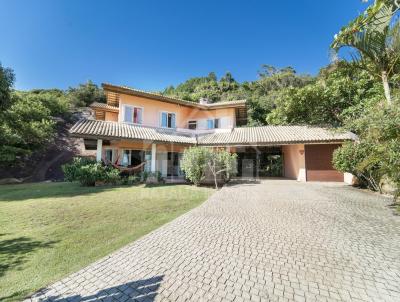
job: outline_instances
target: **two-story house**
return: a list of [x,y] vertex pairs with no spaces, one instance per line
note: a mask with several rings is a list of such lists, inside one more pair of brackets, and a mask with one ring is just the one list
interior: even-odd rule
[[72,136],[84,138],[86,147],[97,149],[97,160],[105,160],[125,166],[134,166],[145,162],[147,171],[160,171],[164,177],[182,177],[183,173],[180,169],[180,159],[185,148],[195,145],[226,149],[238,153],[238,164],[239,176],[250,177],[280,176],[303,181],[344,181],[345,176],[332,167],[332,152],[345,141],[355,139],[351,133],[337,133],[323,128],[300,126],[277,126],[245,127],[247,120],[246,100],[242,100],[226,102],[210,103],[203,99],[196,103],[138,90],[127,87],[108,84],[102,84],[107,97],[107,104],[95,103],[91,105],[95,116],[95,120],[81,120],[69,130]]

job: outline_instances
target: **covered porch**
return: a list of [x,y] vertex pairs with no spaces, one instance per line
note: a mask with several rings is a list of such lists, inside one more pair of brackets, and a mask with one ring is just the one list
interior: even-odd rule
[[95,145],[96,155],[97,162],[98,161],[110,162],[116,165],[124,167],[136,167],[144,163],[143,170],[149,172],[160,172],[167,182],[172,180],[179,182],[184,180],[184,174],[180,167],[180,162],[184,149],[190,145],[183,145],[174,143],[156,142],[152,141],[126,140],[112,139],[114,140],[98,139],[96,140],[85,140],[85,145]]

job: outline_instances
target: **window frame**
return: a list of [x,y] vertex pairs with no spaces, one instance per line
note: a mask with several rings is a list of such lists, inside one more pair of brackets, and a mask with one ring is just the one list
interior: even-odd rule
[[[143,125],[144,109],[144,107],[140,106],[127,104],[123,104],[123,109],[122,120],[125,124],[126,123],[137,125]],[[137,123],[133,122],[134,116],[134,112],[135,108],[137,109],[141,109],[141,123]],[[132,120],[130,121],[125,121],[125,115],[126,107],[130,107],[132,110]]]
[[[219,129],[221,125],[220,120],[220,118],[215,118],[214,121],[214,129]],[[217,128],[216,126],[217,124]]]
[[[127,151],[128,157],[128,164],[127,162],[126,166],[131,166],[132,164],[132,151],[137,151],[142,152],[143,157],[142,159],[145,163],[145,167],[144,167],[147,172],[150,172],[151,170],[151,157],[152,155],[151,150],[137,149],[130,149],[122,148],[124,149],[120,149],[121,155],[120,165],[124,165],[123,159],[124,161],[124,155],[125,151]],[[148,161],[145,157],[149,155],[150,155],[150,159]]]
[[[220,118],[210,118],[208,119],[207,120],[207,128],[208,130],[215,129],[219,129],[221,125],[220,124]],[[212,121],[212,125],[211,129],[209,126],[209,122]],[[214,126],[217,124],[217,126],[217,127]],[[216,124],[216,120],[217,122]]]
[[[197,130],[198,128],[198,121],[196,120],[188,120],[188,129],[193,130]],[[190,126],[191,122],[193,125],[193,123],[195,124],[195,128],[190,128]]]
[[116,155],[116,151],[117,149],[110,147],[105,147],[104,150],[104,159],[106,159],[106,157],[107,151],[111,151],[112,153],[111,157],[111,161],[114,165]]
[[[177,127],[177,116],[178,116],[176,112],[174,112],[162,110],[163,111],[159,111],[159,127],[166,129],[176,129]],[[168,114],[174,114],[175,116],[175,124],[174,126],[176,127],[168,127]],[[165,113],[167,114],[167,127],[162,126],[162,114]]]

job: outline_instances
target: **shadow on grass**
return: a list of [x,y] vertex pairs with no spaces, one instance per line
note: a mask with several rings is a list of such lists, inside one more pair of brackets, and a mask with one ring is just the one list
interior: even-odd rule
[[13,294],[6,296],[0,296],[0,301],[5,302],[17,301],[21,301],[25,296],[29,294],[29,290],[23,290],[15,292]]
[[[146,279],[134,281],[111,287],[102,289],[94,294],[85,296],[79,295],[66,296],[62,297],[58,296],[53,296],[46,294],[47,289],[42,290],[32,296],[31,298],[40,297],[40,301],[64,302],[77,301],[146,301],[150,302],[154,300],[158,293],[158,290],[164,277],[163,275]],[[42,295],[47,296],[42,298]]]
[[124,186],[111,186],[89,187],[84,187],[77,183],[57,182],[52,183],[34,183],[26,184],[4,185],[0,185],[0,202],[5,201],[21,201],[29,199],[71,197],[94,194],[106,191],[111,191]]
[[[0,277],[4,275],[8,270],[18,270],[20,266],[26,262],[29,258],[29,254],[39,249],[47,248],[51,248],[58,241],[53,241],[43,242],[31,239],[27,237],[17,237],[19,238],[5,239],[0,239]],[[0,234],[0,238],[4,236],[8,234]]]
[[145,189],[146,188],[150,188],[165,187],[169,187],[184,186],[191,185],[187,183],[159,183],[155,184],[147,183],[149,184],[144,184]]
[[228,187],[239,185],[245,185],[249,186],[259,184],[262,182],[258,179],[252,178],[254,179],[242,179],[236,178],[238,179],[233,179],[225,185]]

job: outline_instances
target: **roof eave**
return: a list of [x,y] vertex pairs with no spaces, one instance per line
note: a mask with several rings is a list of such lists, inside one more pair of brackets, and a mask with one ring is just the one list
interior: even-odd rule
[[304,141],[293,141],[271,142],[259,142],[239,143],[235,142],[221,143],[206,143],[198,142],[198,145],[208,147],[206,146],[215,147],[228,147],[226,146],[235,147],[239,147],[260,146],[258,147],[267,146],[277,146],[288,145],[305,144],[309,145],[314,144],[334,144],[343,143],[347,141],[354,141],[351,139],[339,139],[335,140],[326,140]]
[[100,106],[96,104],[92,104],[88,106],[93,109],[105,111],[109,112],[113,112],[117,113],[119,112],[119,108],[117,107],[112,108],[113,106],[108,105],[107,107],[105,106]]
[[102,83],[103,89],[108,91],[137,96],[154,100],[155,99],[161,101],[175,104],[179,104],[184,106],[197,108],[205,110],[210,110],[226,108],[246,108],[246,100],[243,100],[243,103],[229,104],[230,103],[222,104],[218,105],[218,103],[213,103],[217,105],[210,106],[192,102],[184,100],[177,99],[166,96],[136,90],[125,87],[114,85],[107,83]]
[[195,145],[196,143],[195,141],[191,142],[183,142],[168,140],[157,140],[151,139],[131,138],[127,138],[118,136],[102,135],[83,134],[74,132],[70,130],[69,132],[70,136],[70,137],[88,139],[92,139],[113,140],[117,140],[138,141],[147,141],[157,143],[170,143],[186,145]]

